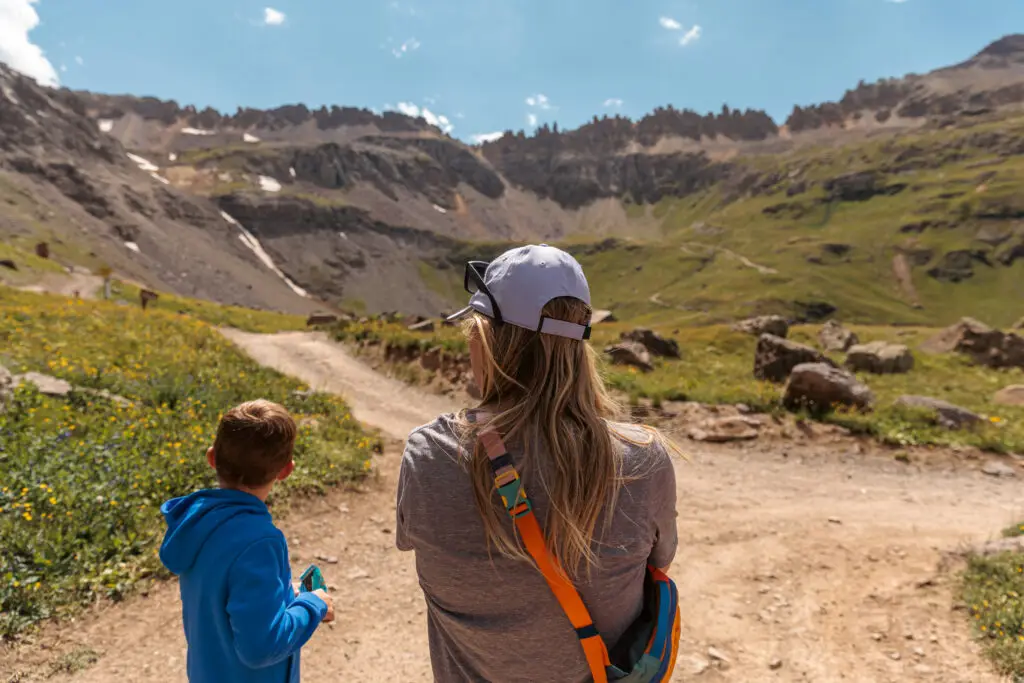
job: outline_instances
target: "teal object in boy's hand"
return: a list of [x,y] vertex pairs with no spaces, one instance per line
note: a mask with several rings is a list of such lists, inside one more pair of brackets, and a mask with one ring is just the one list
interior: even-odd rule
[[315,565],[310,565],[302,574],[300,578],[300,588],[302,592],[312,592],[318,590],[326,590],[327,587],[320,569]]

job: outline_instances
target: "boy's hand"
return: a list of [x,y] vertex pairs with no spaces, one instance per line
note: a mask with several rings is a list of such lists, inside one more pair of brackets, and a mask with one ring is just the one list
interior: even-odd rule
[[325,623],[333,622],[335,618],[335,613],[333,599],[327,592],[321,589],[319,589],[313,592],[313,594],[321,598],[327,605],[327,612],[322,621]]
[[295,582],[291,585],[293,585],[293,590],[295,597],[298,597],[301,591],[301,583],[299,582]]

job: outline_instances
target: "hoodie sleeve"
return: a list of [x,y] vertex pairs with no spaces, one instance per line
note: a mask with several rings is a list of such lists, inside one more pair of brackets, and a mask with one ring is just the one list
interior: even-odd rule
[[303,593],[294,598],[292,586],[281,576],[289,576],[285,566],[287,551],[282,539],[264,539],[253,544],[237,557],[228,574],[228,590],[227,611],[234,637],[234,648],[242,663],[251,668],[261,668],[277,664],[298,651],[310,638],[327,612],[327,606],[320,598],[310,593]]

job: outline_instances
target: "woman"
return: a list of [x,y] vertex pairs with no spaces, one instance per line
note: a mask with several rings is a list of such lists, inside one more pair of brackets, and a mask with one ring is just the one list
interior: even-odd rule
[[579,264],[564,251],[542,245],[510,250],[491,263],[470,262],[466,270],[466,288],[472,295],[469,306],[451,319],[464,319],[474,378],[482,396],[479,411],[441,417],[410,434],[402,462],[397,498],[397,548],[415,551],[418,574],[428,607],[428,631],[434,678],[441,683],[583,682],[592,680],[579,636],[516,534],[510,516],[495,493],[495,479],[485,446],[477,437],[484,425],[501,435],[531,501],[550,555],[572,580],[609,651],[641,613],[647,565],[668,568],[677,545],[674,470],[662,439],[653,430],[609,422],[614,407],[598,375],[593,351],[587,343],[591,310],[588,284]]

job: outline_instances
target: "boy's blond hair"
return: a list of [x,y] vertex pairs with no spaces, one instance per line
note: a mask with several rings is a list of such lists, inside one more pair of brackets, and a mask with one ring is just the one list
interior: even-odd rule
[[229,486],[262,487],[273,481],[285,466],[291,461],[298,427],[285,408],[277,403],[261,399],[243,403],[231,409],[221,418],[213,447],[217,474],[223,483]]

